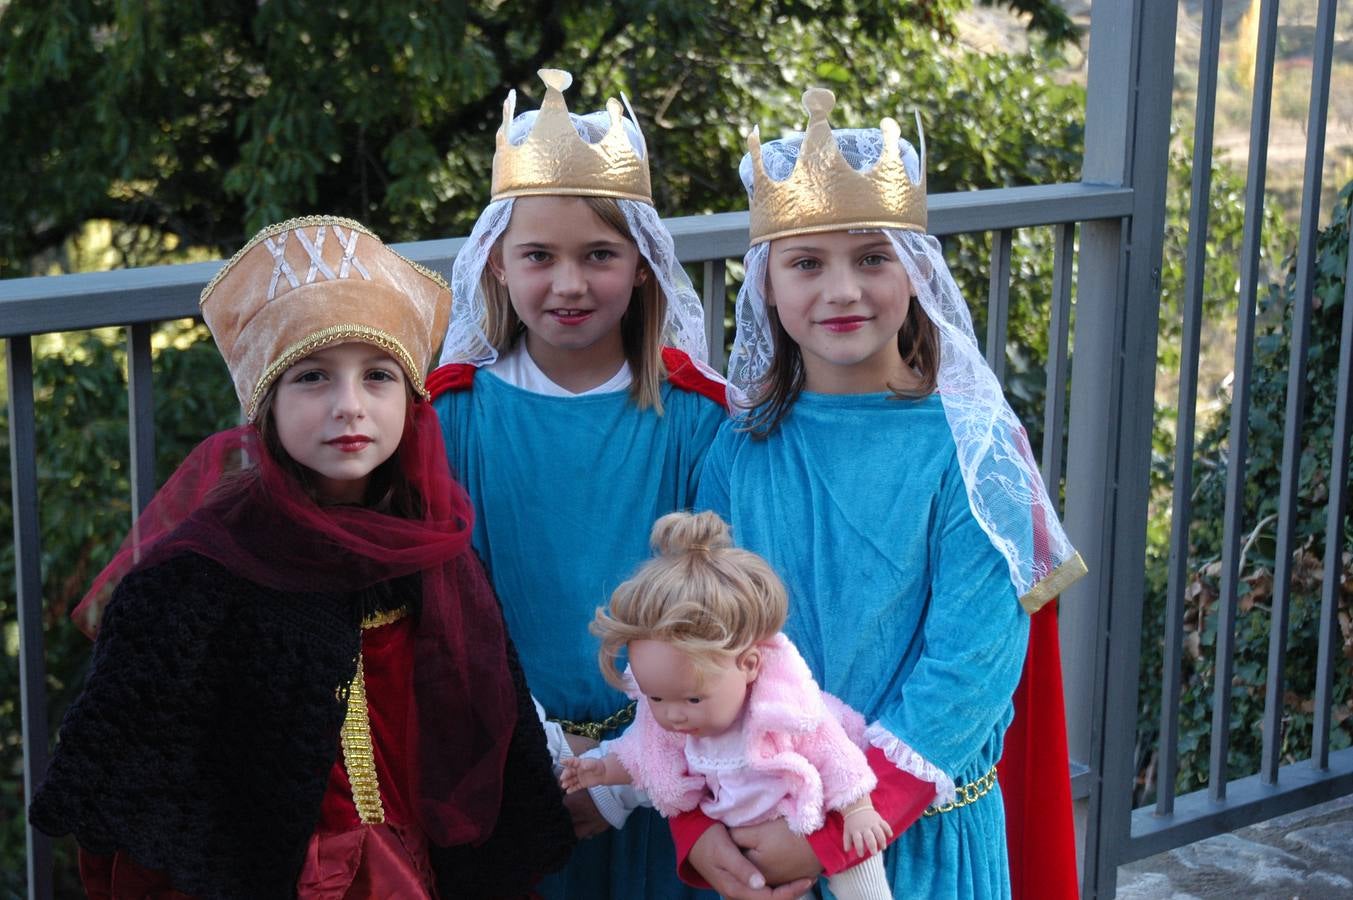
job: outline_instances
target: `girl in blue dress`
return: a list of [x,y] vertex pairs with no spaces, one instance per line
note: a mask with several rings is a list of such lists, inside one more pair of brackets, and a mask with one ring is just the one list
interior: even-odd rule
[[[544,716],[555,754],[570,754],[616,734],[633,715],[630,701],[601,678],[586,631],[594,610],[648,554],[646,536],[659,516],[691,505],[705,451],[724,415],[724,383],[705,366],[703,309],[651,203],[646,147],[632,116],[615,99],[602,111],[585,116],[569,115],[562,94],[572,80],[566,72],[543,70],[546,93],[540,110],[515,115],[515,93],[508,95],[493,164],[492,199],[454,263],[452,316],[438,371],[429,379],[453,470],[468,490],[478,512],[473,538],[501,600],[507,625]],[[665,825],[632,789],[596,788],[569,798],[581,841],[566,871],[542,885],[551,898],[670,898],[696,895],[676,878],[672,841]]]
[[[1024,662],[1031,613],[1085,571],[1060,527],[1020,427],[977,347],[966,306],[927,227],[924,176],[920,159],[890,118],[874,129],[832,131],[826,118],[835,100],[825,89],[803,95],[810,115],[807,133],[762,145],[754,131],[740,171],[750,196],[752,246],[738,303],[738,333],[729,369],[730,385],[745,389],[753,404],[742,419],[723,426],[707,456],[697,505],[724,515],[741,545],[767,558],[789,587],[791,614],[785,628],[823,688],[866,716],[869,760],[880,780],[872,799],[898,836],[885,853],[885,869],[898,897],[995,898],[1011,896],[1004,818],[995,769]],[[684,875],[735,897],[746,894],[747,859],[773,884],[839,870],[859,858],[842,852],[839,815],[806,840],[775,822],[730,832],[693,812],[673,821]]]

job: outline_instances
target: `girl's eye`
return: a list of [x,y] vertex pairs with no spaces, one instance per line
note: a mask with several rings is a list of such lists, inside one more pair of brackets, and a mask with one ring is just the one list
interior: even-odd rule
[[529,251],[525,256],[527,260],[533,263],[543,263],[549,261],[549,254],[545,251],[541,250]]
[[317,383],[323,380],[324,376],[322,371],[315,369],[303,371],[295,377],[294,381],[298,383]]
[[820,261],[810,258],[801,258],[791,263],[792,267],[801,271],[808,271],[820,268]]
[[593,260],[597,262],[606,262],[618,256],[614,251],[607,249],[597,249],[592,251],[590,255]]
[[861,265],[868,267],[874,267],[883,265],[890,260],[887,256],[880,254],[869,254],[861,259]]
[[695,697],[690,697],[692,698],[687,698],[687,702],[691,704],[699,704],[703,698]]
[[388,370],[379,369],[375,369],[368,373],[367,377],[372,380],[382,382],[392,382],[398,380],[396,375]]
[[662,697],[650,696],[649,698],[650,702],[655,703],[662,703]]

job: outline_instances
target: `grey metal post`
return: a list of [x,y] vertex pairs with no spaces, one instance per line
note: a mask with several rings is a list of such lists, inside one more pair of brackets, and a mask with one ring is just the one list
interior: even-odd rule
[[[1290,354],[1282,462],[1277,545],[1274,576],[1261,767],[1264,784],[1276,784],[1281,762],[1285,655],[1289,617],[1291,574],[1297,501],[1307,354],[1315,274],[1315,262],[1335,21],[1335,0],[1323,0],[1319,8],[1313,52],[1312,88],[1309,103],[1305,168],[1292,323],[1289,332]],[[1325,535],[1327,540],[1338,537],[1336,532]]]
[[987,315],[987,336],[985,348],[986,359],[1001,386],[1005,386],[1007,363],[1007,340],[1013,232],[1009,229],[1002,229],[992,234]]
[[[49,747],[45,667],[45,645],[42,628],[42,587],[35,442],[36,432],[31,337],[25,336],[9,339],[7,359],[10,445],[18,626],[24,797],[31,798],[48,765]],[[28,900],[51,900],[53,887],[53,862],[51,840],[28,824],[26,830]]]
[[130,458],[130,477],[133,520],[140,516],[155,492],[155,431],[152,383],[153,377],[151,339],[152,323],[135,323],[128,327],[127,336],[129,444]]
[[1091,18],[1084,181],[1127,185],[1135,191],[1132,215],[1120,229],[1106,222],[1083,225],[1068,470],[1066,517],[1069,532],[1091,567],[1092,575],[1067,593],[1062,609],[1063,644],[1072,648],[1065,680],[1076,692],[1068,698],[1073,753],[1087,751],[1092,771],[1084,847],[1083,895],[1087,898],[1113,897],[1119,853],[1130,833],[1145,538],[1162,244],[1177,9],[1172,0],[1136,0],[1093,6]]
[[1211,173],[1216,87],[1220,44],[1222,0],[1208,0],[1203,12],[1203,35],[1195,112],[1194,150],[1191,195],[1196,199],[1191,205],[1182,310],[1181,362],[1176,425],[1176,447],[1168,580],[1165,619],[1156,814],[1163,816],[1173,814],[1178,763],[1178,726],[1185,592],[1188,577],[1189,531],[1192,522],[1193,466],[1199,360],[1210,205]]
[[1260,6],[1243,235],[1241,257],[1234,372],[1226,473],[1226,498],[1223,529],[1222,563],[1214,652],[1213,703],[1209,761],[1209,793],[1214,802],[1226,801],[1230,736],[1230,716],[1233,687],[1235,628],[1241,580],[1245,478],[1248,455],[1248,441],[1256,299],[1258,286],[1269,124],[1277,27],[1277,0],[1263,0]]
[[722,373],[726,365],[725,342],[726,288],[725,284],[726,260],[722,259],[707,260],[703,265],[702,298],[705,310],[705,328],[710,367]]

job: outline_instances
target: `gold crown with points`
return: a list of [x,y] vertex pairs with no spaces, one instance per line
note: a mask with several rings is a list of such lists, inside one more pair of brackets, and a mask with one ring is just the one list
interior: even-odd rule
[[562,92],[573,83],[570,72],[544,68],[537,73],[548,89],[526,141],[513,145],[508,134],[515,113],[516,91],[510,91],[504,103],[503,122],[497,134],[492,173],[492,200],[535,195],[564,195],[610,197],[652,204],[649,171],[646,159],[636,150],[624,128],[622,103],[613,97],[605,104],[611,124],[600,142],[589,143],[581,137],[571,121]]
[[912,182],[901,155],[901,131],[896,121],[888,116],[879,122],[884,145],[878,162],[867,171],[856,170],[843,156],[827,119],[836,102],[832,91],[811,87],[801,96],[809,121],[793,171],[785,181],[775,181],[765,172],[759,128],[754,128],[747,141],[752,161],[753,187],[750,203],[750,240],[753,245],[779,238],[816,232],[850,229],[891,228],[926,232],[927,218],[924,146],[922,139],[919,183]]

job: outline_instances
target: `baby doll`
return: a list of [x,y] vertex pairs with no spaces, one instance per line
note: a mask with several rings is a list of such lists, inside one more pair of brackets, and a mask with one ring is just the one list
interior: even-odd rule
[[[876,782],[862,750],[863,718],[820,689],[797,650],[781,632],[787,613],[787,594],[781,582],[761,556],[732,547],[729,527],[715,513],[677,513],[659,518],[650,537],[657,555],[612,594],[609,611],[598,609],[590,630],[601,638],[600,663],[605,678],[638,699],[635,724],[610,745],[607,756],[563,759],[562,785],[570,792],[601,784],[632,783],[645,790],[663,816],[696,809],[732,828],[783,818],[793,832],[807,834],[820,829],[829,810],[845,817],[844,850],[872,854],[863,862],[832,877],[830,887],[839,899],[890,897],[879,854],[892,832],[868,798]],[[623,648],[630,665],[622,677],[615,662]]]

